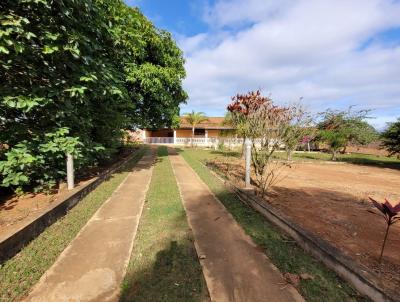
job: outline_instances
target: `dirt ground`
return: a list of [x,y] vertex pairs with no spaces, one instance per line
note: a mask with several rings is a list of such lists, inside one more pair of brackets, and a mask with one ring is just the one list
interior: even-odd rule
[[[9,227],[18,222],[27,219],[32,215],[39,211],[41,211],[49,206],[56,201],[61,199],[70,194],[66,187],[66,183],[62,183],[59,187],[51,192],[34,194],[31,193],[20,196],[8,194],[0,194],[0,234],[7,233]],[[99,167],[88,168],[84,172],[77,176],[75,183],[75,187],[78,188],[89,182],[100,173],[110,167],[118,161],[128,156],[132,153],[133,149],[127,149],[122,152],[112,160]]]
[[[276,184],[272,192],[265,198],[282,213],[304,228],[326,240],[354,259],[360,264],[364,265],[377,273],[379,267],[378,260],[386,225],[384,219],[378,215],[370,212],[377,212],[368,200],[368,195],[382,201],[385,197],[392,201],[400,200],[400,171],[398,170],[341,163],[294,163],[291,169],[285,168],[282,180]],[[400,223],[391,227],[385,250],[383,261],[383,278],[385,284],[392,288],[400,286]],[[238,179],[242,179],[243,167],[239,161],[229,163],[229,176],[238,183]],[[225,162],[213,162],[223,171],[227,171]]]
[[[60,189],[52,193],[47,194],[43,193],[33,194],[32,193],[21,196],[11,195],[4,198],[0,203],[0,234],[5,231],[7,227],[12,225],[27,218],[36,212],[45,208],[49,206],[54,202],[66,196],[69,192],[64,185]],[[76,187],[79,187],[91,180],[80,181],[76,183]]]
[[387,150],[380,147],[381,143],[380,141],[366,145],[366,146],[355,145],[351,145],[346,148],[346,151],[351,153],[355,153],[368,154],[380,156],[387,156],[390,154]]

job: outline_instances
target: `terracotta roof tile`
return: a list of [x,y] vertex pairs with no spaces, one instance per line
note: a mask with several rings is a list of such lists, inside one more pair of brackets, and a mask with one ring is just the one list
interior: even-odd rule
[[[208,120],[196,126],[197,129],[233,129],[232,127],[223,125],[224,117],[208,117]],[[187,119],[183,116],[181,116],[180,129],[185,129],[190,128],[191,130],[192,126],[185,120]]]

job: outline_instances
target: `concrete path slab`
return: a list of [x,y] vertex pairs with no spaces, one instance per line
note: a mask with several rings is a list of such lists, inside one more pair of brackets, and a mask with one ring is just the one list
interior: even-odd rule
[[119,295],[120,285],[123,280],[130,257],[147,190],[150,182],[155,155],[154,150],[149,150],[136,165],[126,178],[112,195],[101,207],[82,229],[77,236],[63,252],[53,265],[42,277],[25,301],[37,302],[42,301],[50,302],[117,301]]
[[304,301],[295,288],[285,282],[279,271],[262,252],[258,250],[256,246],[221,203],[212,193],[206,184],[202,181],[181,156],[177,155],[175,151],[170,148],[170,158],[180,191],[189,222],[194,234],[196,250],[201,260],[203,270],[212,301],[222,302],[226,301],[233,302],[250,302],[268,301],[273,302]]

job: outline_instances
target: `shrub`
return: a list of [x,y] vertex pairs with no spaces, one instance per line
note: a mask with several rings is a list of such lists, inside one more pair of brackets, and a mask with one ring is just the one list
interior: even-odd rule
[[122,144],[123,130],[137,127],[154,127],[169,126],[179,112],[179,104],[185,101],[186,95],[182,88],[181,82],[185,75],[183,55],[168,32],[157,29],[138,9],[129,7],[120,0],[2,0],[0,6],[0,144],[9,146],[5,153],[0,153],[0,181],[3,186],[14,187],[20,190],[31,187],[38,189],[51,187],[63,175],[66,144],[74,149],[80,165],[98,162],[113,155]]

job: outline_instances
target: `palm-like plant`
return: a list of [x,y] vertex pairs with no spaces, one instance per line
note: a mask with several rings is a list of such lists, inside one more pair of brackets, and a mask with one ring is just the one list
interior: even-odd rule
[[185,113],[184,116],[188,124],[190,124],[192,127],[192,147],[193,145],[193,139],[195,134],[195,130],[196,126],[208,120],[207,116],[202,112],[197,112],[193,111],[190,113]]

